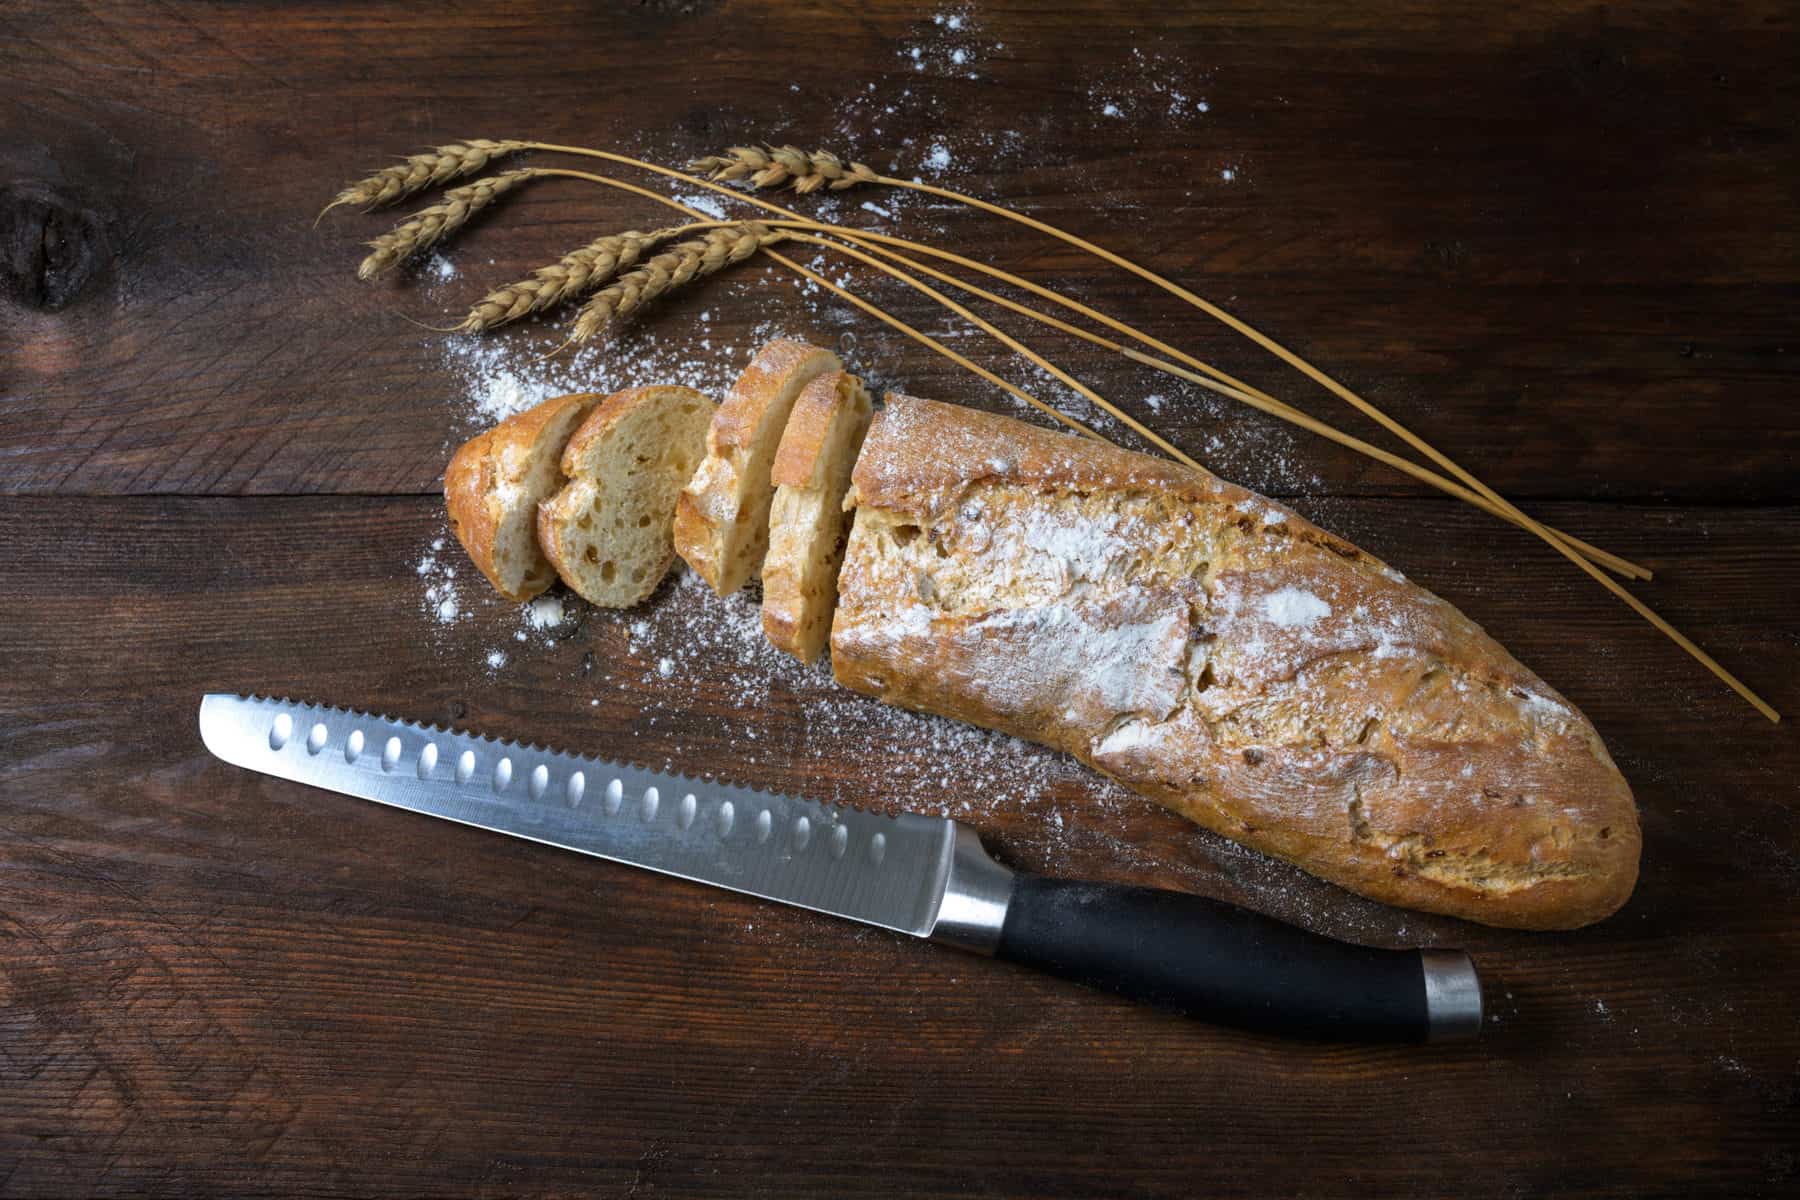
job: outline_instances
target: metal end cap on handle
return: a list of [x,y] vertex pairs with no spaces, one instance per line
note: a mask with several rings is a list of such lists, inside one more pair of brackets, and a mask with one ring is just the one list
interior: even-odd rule
[[1427,1041],[1433,1043],[1473,1038],[1481,1032],[1484,1013],[1482,994],[1478,972],[1466,952],[1455,950],[1422,949],[1421,954],[1427,1014]]

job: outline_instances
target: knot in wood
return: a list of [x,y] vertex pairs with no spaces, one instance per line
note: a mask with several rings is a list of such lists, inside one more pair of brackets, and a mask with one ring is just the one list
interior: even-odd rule
[[64,307],[79,295],[111,258],[103,223],[99,215],[48,185],[26,181],[0,188],[0,285],[20,304],[50,312]]

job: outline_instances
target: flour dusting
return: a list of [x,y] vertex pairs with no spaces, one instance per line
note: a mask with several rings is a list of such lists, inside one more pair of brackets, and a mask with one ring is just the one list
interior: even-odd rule
[[1285,627],[1305,627],[1331,615],[1332,610],[1329,604],[1310,591],[1289,587],[1271,593],[1262,599],[1262,613],[1273,624]]

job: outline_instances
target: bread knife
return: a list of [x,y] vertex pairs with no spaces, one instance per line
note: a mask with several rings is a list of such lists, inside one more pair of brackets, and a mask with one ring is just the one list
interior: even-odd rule
[[1474,965],[1462,951],[1376,949],[1335,941],[1243,909],[1182,892],[1018,874],[988,857],[974,829],[957,821],[907,813],[888,816],[353,711],[269,698],[206,694],[198,722],[205,746],[224,762],[331,791],[860,922],[1009,961],[1220,1024],[1268,1033],[1345,1041],[1436,1041],[1472,1037],[1482,1029],[1482,994]]

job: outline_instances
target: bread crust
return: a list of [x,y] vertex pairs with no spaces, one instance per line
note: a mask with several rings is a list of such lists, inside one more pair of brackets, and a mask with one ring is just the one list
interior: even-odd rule
[[538,454],[560,455],[562,448],[542,445],[543,437],[572,412],[586,413],[602,400],[598,394],[573,394],[555,397],[508,418],[458,447],[445,471],[444,488],[451,529],[476,566],[501,595],[512,601],[525,601],[544,591],[555,578],[552,572],[534,583],[532,572],[526,572],[522,585],[514,586],[501,577],[496,560],[497,537],[510,500],[505,491],[510,477],[519,474],[514,468]]
[[[763,573],[762,626],[770,644],[810,664],[822,653],[835,591],[835,573],[841,557],[845,527],[841,491],[847,484],[843,468],[855,461],[870,416],[870,401],[858,377],[841,370],[818,375],[801,393],[788,419],[770,474],[778,492],[770,513],[770,542]],[[791,513],[792,527],[782,528]]]
[[747,488],[766,488],[762,482],[745,476],[757,452],[759,433],[779,441],[783,431],[764,429],[772,406],[788,394],[793,385],[842,366],[834,353],[802,342],[779,338],[762,346],[718,408],[707,436],[707,455],[677,500],[673,537],[675,551],[717,592],[724,595],[740,587],[761,561],[744,566],[734,553],[740,538],[766,538],[759,513],[740,512],[740,494]]
[[771,483],[776,486],[811,488],[821,486],[827,465],[823,453],[834,422],[848,402],[840,392],[840,383],[853,377],[842,371],[832,371],[818,377],[808,384],[796,401],[783,432],[771,469]]
[[845,686],[904,706],[973,722],[1059,748],[1204,826],[1377,900],[1497,925],[1539,929],[1579,927],[1614,912],[1632,892],[1641,842],[1633,797],[1588,720],[1454,608],[1351,545],[1276,504],[1200,471],[955,406],[891,395],[865,441],[848,503],[857,506],[831,640],[834,673]]

